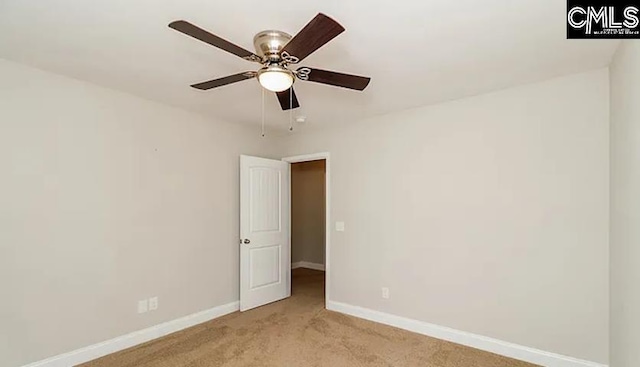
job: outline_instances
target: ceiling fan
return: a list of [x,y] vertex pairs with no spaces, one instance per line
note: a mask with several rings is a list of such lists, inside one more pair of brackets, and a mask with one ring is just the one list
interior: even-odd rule
[[204,30],[184,20],[180,20],[170,23],[168,27],[247,60],[261,64],[261,68],[256,71],[248,71],[191,85],[195,89],[206,90],[253,78],[257,78],[260,84],[267,90],[275,92],[283,110],[289,110],[300,106],[292,86],[296,78],[305,81],[309,81],[362,91],[370,82],[371,78],[306,67],[300,67],[295,70],[289,69],[290,65],[297,64],[345,30],[341,25],[326,15],[319,13],[294,37],[284,32],[275,30],[262,31],[255,35],[254,40],[255,53],[249,51]]

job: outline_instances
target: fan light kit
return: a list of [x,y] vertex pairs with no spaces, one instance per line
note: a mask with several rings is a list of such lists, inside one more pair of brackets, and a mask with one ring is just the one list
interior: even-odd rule
[[273,92],[281,92],[289,89],[294,84],[294,76],[291,71],[278,65],[272,65],[261,69],[257,73],[259,83],[266,89]]
[[204,30],[184,20],[175,21],[169,24],[170,28],[235,55],[248,61],[259,63],[263,66],[256,71],[248,71],[191,85],[195,89],[206,90],[250,79],[256,78],[264,89],[275,92],[282,109],[291,110],[300,106],[292,86],[296,79],[331,85],[361,91],[365,89],[371,78],[312,68],[303,67],[293,70],[288,67],[299,63],[312,53],[337,36],[345,30],[341,25],[326,15],[320,13],[293,37],[285,32],[274,30],[263,31],[255,35],[254,40],[255,53],[249,51]]

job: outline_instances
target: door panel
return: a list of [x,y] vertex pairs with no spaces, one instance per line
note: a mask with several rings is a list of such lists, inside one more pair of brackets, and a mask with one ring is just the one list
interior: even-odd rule
[[279,232],[281,229],[281,212],[280,208],[281,202],[280,194],[281,186],[281,171],[262,167],[250,167],[250,187],[251,191],[250,196],[250,233],[263,232]]
[[240,261],[240,307],[242,311],[283,299],[290,295],[290,254],[289,227],[290,218],[289,195],[289,164],[285,162],[241,155],[241,186],[240,191],[241,211],[240,236],[241,240]]
[[250,289],[252,290],[261,287],[278,283],[282,280],[280,276],[282,265],[280,260],[281,254],[281,245],[275,245],[254,249],[250,249],[249,253],[250,259],[250,267],[252,270],[250,277]]

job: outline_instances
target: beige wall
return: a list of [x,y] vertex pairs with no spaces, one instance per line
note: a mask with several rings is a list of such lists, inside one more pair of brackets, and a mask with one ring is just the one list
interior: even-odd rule
[[[608,352],[608,223],[609,194],[608,77],[605,69],[433,106],[410,110],[347,124],[342,128],[264,141],[253,130],[215,121],[124,94],[0,60],[0,290],[0,366],[15,366],[58,354],[238,299],[238,156],[242,153],[271,157],[277,144],[282,144],[281,157],[329,150],[332,158],[332,221],[345,221],[347,231],[332,233],[331,299],[606,364]],[[630,130],[638,112],[621,97],[625,112],[613,130],[614,157],[612,206],[616,217],[616,200],[632,200],[634,192],[614,189],[635,182],[634,175],[616,174],[616,163],[633,167],[630,150],[640,145],[615,132],[616,126]],[[611,239],[624,245],[612,248],[613,276],[638,276],[629,266],[616,275],[616,264],[622,264],[636,236],[630,225],[614,230]],[[613,90],[630,91],[616,70],[631,70],[638,49],[627,46],[612,69]],[[153,296],[160,297],[160,310],[142,315],[135,313],[136,300]],[[629,302],[637,302],[637,294],[627,289],[612,295],[615,322],[638,322],[632,315],[616,319],[617,295],[625,294]],[[613,327],[614,340],[633,341],[633,329]],[[382,285],[390,288],[390,300],[379,298]],[[634,361],[631,349],[618,348]]]
[[319,264],[324,264],[325,235],[325,160],[314,161],[291,164],[291,179],[292,183],[291,200],[292,216],[291,220],[292,232],[292,262],[304,261]]
[[[0,288],[0,366],[12,367],[99,342],[169,320],[238,300],[239,157],[241,153],[268,156],[272,143],[259,138],[259,128],[249,129],[215,121],[128,95],[0,60]],[[159,296],[160,310],[140,315],[136,313],[136,300]]]
[[[603,69],[437,105],[390,114],[361,121],[345,121],[343,128],[284,136],[285,156],[328,151],[331,155],[331,221],[345,221],[345,231],[331,233],[330,299],[604,364],[608,361],[609,269],[608,249],[609,197],[609,148],[608,71]],[[381,287],[390,287],[390,300],[381,299]]]
[[611,76],[611,234],[611,367],[640,367],[640,43],[636,41],[625,41],[621,45],[610,68]]

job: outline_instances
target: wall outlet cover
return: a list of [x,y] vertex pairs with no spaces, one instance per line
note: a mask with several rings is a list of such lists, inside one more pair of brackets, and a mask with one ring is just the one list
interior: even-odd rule
[[389,289],[390,288],[384,287],[382,289],[382,298],[384,299],[388,299],[390,298]]
[[137,309],[139,314],[146,313],[148,310],[148,300],[142,300],[138,301],[138,307]]
[[157,310],[159,306],[158,301],[158,297],[152,297],[151,299],[150,297],[148,301],[149,305],[149,309],[150,311]]
[[337,222],[335,223],[336,231],[345,231],[345,223],[343,222]]

